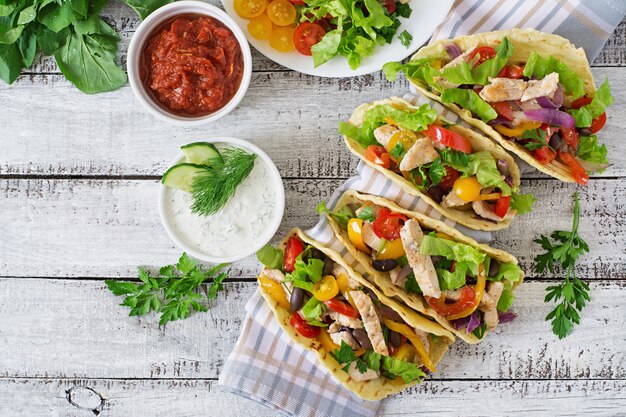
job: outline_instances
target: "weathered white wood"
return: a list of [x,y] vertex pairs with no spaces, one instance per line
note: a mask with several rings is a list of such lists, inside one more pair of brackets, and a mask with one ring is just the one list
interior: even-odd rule
[[[100,280],[0,279],[0,366],[0,377],[11,378],[216,378],[239,335],[239,330],[245,314],[243,306],[256,288],[256,282],[227,283],[226,289],[206,314],[195,314],[183,321],[173,322],[159,330],[156,315],[139,318],[127,317],[128,309],[118,305],[122,299],[111,294]],[[579,378],[626,379],[626,329],[623,324],[626,311],[623,301],[626,285],[624,281],[600,281],[591,283],[591,302],[582,314],[582,322],[566,340],[560,342],[543,319],[551,307],[543,302],[547,283],[532,281],[520,286],[513,309],[520,315],[515,322],[503,325],[480,345],[470,346],[460,342],[453,347],[439,367],[436,379],[574,379]]]
[[[194,129],[181,129],[156,120],[143,109],[127,86],[116,92],[91,96],[83,94],[58,75],[24,75],[12,86],[0,85],[0,102],[10,110],[3,116],[0,135],[4,142],[16,146],[5,146],[0,154],[0,175],[161,175],[177,152],[179,146],[215,135],[235,136],[254,141],[272,157],[284,178],[343,177],[354,175],[357,159],[349,153],[337,132],[338,121],[347,119],[354,109],[364,102],[402,94],[409,90],[406,80],[390,83],[380,74],[344,79],[324,79],[291,72],[254,73],[246,98],[234,112],[215,123]],[[626,81],[621,68],[598,68],[593,70],[597,80],[609,76],[616,100],[609,112],[608,126],[601,132],[601,141],[607,144],[612,165],[601,177],[626,176],[626,142],[621,139],[622,120],[626,120]],[[542,177],[534,170],[527,177]]]
[[[145,415],[169,417],[196,416],[277,416],[282,415],[251,400],[242,399],[226,391],[213,380],[188,381],[174,380],[56,380],[0,379],[0,414],[9,416],[26,415],[58,415],[68,417],[90,417],[96,414],[113,417],[120,417]],[[543,416],[549,415],[570,416],[606,416],[623,415],[626,403],[623,393],[626,388],[625,381],[584,380],[572,381],[429,381],[407,392],[383,401],[379,415],[391,416],[438,415],[458,415],[462,412],[463,416],[506,415]]]
[[[160,223],[157,205],[159,182],[151,180],[88,180],[13,179],[0,181],[0,254],[0,276],[81,277],[129,277],[135,275],[137,265],[159,266],[176,260],[181,253],[170,241]],[[580,189],[582,210],[580,232],[589,244],[591,253],[581,257],[577,269],[580,276],[586,278],[626,278],[626,228],[625,224],[626,208],[619,196],[626,196],[626,182],[622,180],[594,180],[585,189]],[[502,248],[519,257],[529,276],[538,276],[532,272],[534,257],[541,249],[532,241],[542,233],[547,234],[556,229],[570,230],[571,226],[572,196],[577,187],[550,180],[533,180],[522,183],[523,190],[533,192],[538,199],[537,206],[532,213],[516,220],[510,228],[496,233],[494,246]],[[316,202],[327,199],[342,180],[286,180],[286,209],[281,227],[276,236],[277,240],[293,227],[309,228],[319,219],[314,210]],[[238,277],[254,277],[259,269],[257,261],[252,257],[233,265],[232,275]]]

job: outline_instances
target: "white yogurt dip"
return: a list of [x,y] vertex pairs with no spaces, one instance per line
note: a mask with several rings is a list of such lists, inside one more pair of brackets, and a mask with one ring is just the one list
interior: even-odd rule
[[[213,215],[203,216],[192,213],[191,208],[193,201],[190,193],[167,187],[164,202],[169,222],[174,232],[184,244],[202,254],[216,258],[228,258],[253,251],[258,246],[259,240],[270,232],[265,241],[270,240],[275,230],[268,230],[277,222],[276,216],[282,217],[282,205],[283,191],[278,189],[277,182],[265,161],[258,155],[250,173],[237,188],[235,193],[221,211]],[[221,149],[225,146],[216,145]]]

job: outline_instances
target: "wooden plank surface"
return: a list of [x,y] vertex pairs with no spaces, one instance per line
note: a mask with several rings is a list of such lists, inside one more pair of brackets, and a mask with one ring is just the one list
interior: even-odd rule
[[[100,280],[4,279],[0,280],[0,378],[115,378],[213,379],[218,377],[226,358],[235,344],[245,313],[243,306],[257,287],[255,282],[229,282],[206,314],[193,314],[190,318],[158,328],[158,316],[128,317],[128,309],[118,305],[123,299],[111,294]],[[560,341],[553,335],[549,324],[543,320],[551,307],[543,302],[547,282],[529,281],[519,288],[513,309],[520,315],[512,323],[501,326],[480,345],[470,345],[457,341],[441,364],[434,378],[447,380],[472,379],[496,380],[505,379],[626,379],[626,328],[623,324],[626,310],[623,300],[626,282],[598,280],[591,284],[592,301],[585,310],[581,324],[567,340]]]

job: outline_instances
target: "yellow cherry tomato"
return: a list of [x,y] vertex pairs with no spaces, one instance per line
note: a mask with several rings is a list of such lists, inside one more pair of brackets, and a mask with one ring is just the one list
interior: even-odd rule
[[293,4],[287,0],[272,0],[267,7],[267,14],[270,20],[275,24],[279,26],[286,26],[290,25],[294,23],[296,18],[296,10]]
[[293,40],[293,35],[295,31],[294,27],[289,26],[281,27],[273,27],[269,40],[270,40],[270,45],[275,49],[281,52],[289,52],[295,49],[295,46]]
[[377,252],[376,259],[396,259],[402,257],[405,253],[404,247],[403,247],[401,239],[398,238],[392,241],[387,241],[383,244],[381,249]]
[[256,17],[261,15],[265,10],[267,6],[267,0],[234,0],[234,8],[237,13],[240,17],[248,19]]
[[353,245],[359,250],[369,254],[370,250],[368,246],[364,243],[362,235],[363,219],[353,218],[348,221],[347,228],[348,232],[348,236]]
[[514,128],[508,128],[504,126],[500,125],[496,125],[495,128],[498,132],[506,136],[510,137],[514,137],[521,136],[525,131],[529,130],[533,130],[539,128],[542,124],[539,122],[529,121],[518,126]]
[[399,347],[393,356],[403,361],[408,362],[414,363],[416,358],[417,353],[414,347],[410,343],[405,343]]
[[455,181],[453,186],[453,190],[457,197],[459,197],[462,201],[467,202],[472,202],[478,200],[480,197],[480,192],[482,188],[481,184],[477,180],[476,176],[465,178],[460,178]]
[[253,37],[257,39],[262,40],[269,39],[272,31],[273,25],[267,14],[263,14],[250,20],[247,26],[248,30]]
[[336,350],[340,349],[340,346],[335,343],[330,336],[328,332],[325,328],[322,328],[318,337],[319,340],[321,344],[327,352],[333,352]]
[[325,275],[321,280],[314,284],[312,291],[313,296],[320,301],[325,301],[329,300],[333,298],[338,294],[339,290],[337,282],[333,275]]
[[[387,150],[390,151],[395,148],[398,143],[401,143],[405,152],[417,141],[417,136],[413,132],[409,131],[400,131],[394,134],[393,134],[389,141],[387,145]],[[391,159],[395,162],[399,162],[392,155]]]
[[336,280],[339,290],[342,294],[345,292],[350,290],[349,285],[348,278],[345,274],[341,274],[336,277]]
[[290,303],[286,295],[284,287],[282,285],[270,278],[260,275],[258,279],[259,284],[263,291],[264,292],[269,295],[270,298],[275,301],[277,305],[285,309],[290,310]]

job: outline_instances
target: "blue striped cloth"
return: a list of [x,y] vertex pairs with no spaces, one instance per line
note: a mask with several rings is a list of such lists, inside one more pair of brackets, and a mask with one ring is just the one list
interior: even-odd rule
[[[267,406],[286,416],[328,417],[341,416],[372,417],[376,415],[380,402],[363,401],[342,387],[319,363],[315,354],[292,342],[282,331],[257,290],[246,305],[246,315],[239,338],[220,375],[219,383],[224,389]],[[589,58],[593,61],[626,13],[626,0],[457,0],[447,18],[432,36],[434,40],[481,32],[518,27],[532,27],[564,36],[585,49]],[[358,168],[358,175],[348,180],[335,192],[327,206],[331,207],[347,188],[384,196],[405,207],[437,217],[441,215],[422,201],[404,193],[382,175],[361,163]],[[321,218],[319,223],[305,233],[348,257],[347,251],[340,248],[325,219]],[[491,234],[462,228],[447,219],[442,220],[480,241],[488,241]],[[423,104],[426,98],[407,95],[405,99]],[[452,121],[458,120],[455,115],[447,113],[445,117]],[[446,112],[439,104],[430,102],[435,107]]]

